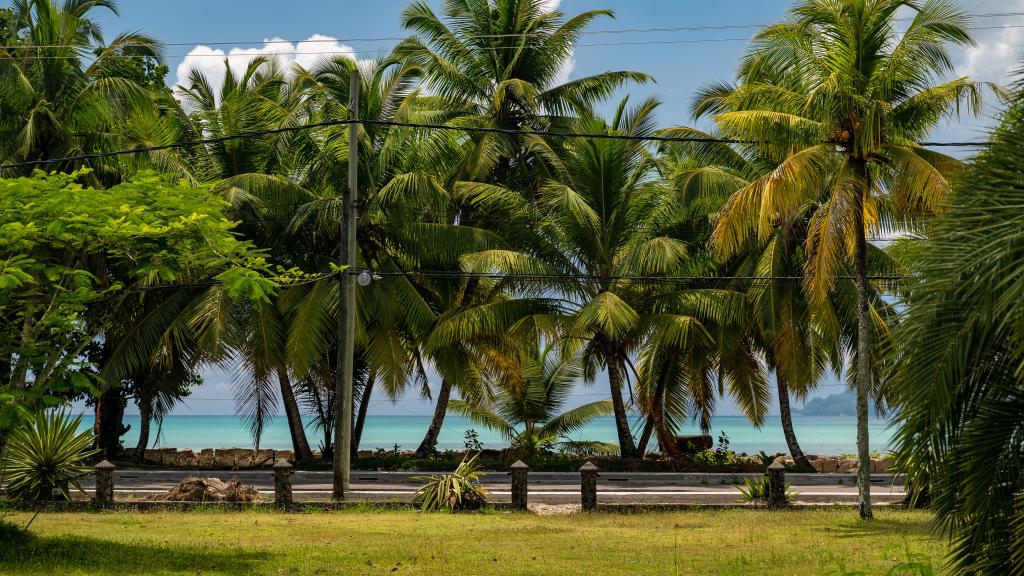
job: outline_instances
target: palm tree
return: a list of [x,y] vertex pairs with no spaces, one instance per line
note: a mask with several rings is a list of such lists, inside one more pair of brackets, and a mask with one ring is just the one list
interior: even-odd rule
[[[749,318],[745,325],[753,344],[774,374],[782,427],[789,451],[799,469],[813,470],[800,446],[794,430],[790,405],[791,391],[801,398],[814,387],[829,364],[840,369],[838,342],[828,342],[816,322],[805,292],[799,281],[737,283],[737,288],[746,291]],[[718,141],[717,135],[679,126],[663,131],[663,135],[704,140],[699,142],[664,145],[662,152],[668,178],[684,203],[713,226],[722,207],[733,193],[775,168],[768,159],[748,155],[730,144]],[[805,262],[803,249],[807,231],[805,222],[820,204],[813,199],[804,208],[777,220],[774,230],[767,240],[760,241],[752,235],[743,248],[723,269],[730,277],[783,277],[796,279],[803,276]]]
[[[233,215],[241,221],[240,231],[259,245],[269,249],[272,257],[284,267],[292,268],[302,247],[285,234],[289,224],[287,218],[312,195],[292,180],[294,157],[286,137],[279,134],[260,138],[228,140],[185,152],[180,159],[181,170],[199,182],[212,182],[214,190],[233,204]],[[281,291],[273,302],[242,305],[233,308],[235,327],[225,332],[223,361],[238,363],[236,402],[239,411],[246,415],[257,446],[266,420],[275,413],[279,396],[284,407],[296,457],[303,461],[312,459],[312,452],[307,441],[293,381],[294,360],[288,354],[287,339],[289,327],[296,319],[288,291]],[[202,72],[193,69],[187,85],[179,89],[181,104],[175,115],[178,131],[183,137],[222,136],[291,126],[301,121],[301,99],[292,91],[282,72],[270,60],[253,59],[240,75],[225,61],[225,82],[217,92]]]
[[953,196],[951,210],[934,225],[912,264],[916,280],[907,292],[905,321],[898,327],[893,361],[899,363],[893,388],[897,430],[894,439],[897,462],[920,497],[927,498],[940,523],[951,535],[951,561],[954,573],[988,575],[1020,573],[1021,492],[1024,481],[1021,468],[1022,402],[1021,394],[1022,328],[1020,257],[1024,244],[1022,212],[1016,208],[1024,197],[1020,175],[1024,169],[1024,149],[1019,138],[1024,128],[1024,98],[1019,94],[992,138],[991,146],[971,163],[970,171]]
[[[556,338],[562,338],[569,350],[580,350],[586,380],[592,382],[603,367],[607,372],[621,455],[634,458],[638,452],[630,427],[624,393],[632,377],[642,380],[647,372],[635,370],[632,359],[654,333],[689,350],[692,332],[706,332],[704,325],[682,310],[701,310],[708,321],[727,315],[729,294],[668,289],[656,282],[635,281],[630,278],[668,276],[702,268],[701,258],[692,258],[688,246],[676,236],[685,211],[674,195],[668,193],[658,174],[656,159],[646,145],[634,139],[575,139],[565,143],[561,159],[565,177],[543,182],[537,204],[536,241],[519,250],[500,249],[465,255],[462,259],[466,271],[510,275],[504,281],[513,292],[545,296],[552,300],[550,315],[536,319]],[[577,122],[579,131],[629,136],[652,135],[657,102],[650,99],[631,109],[624,100],[611,123],[592,117]],[[517,197],[515,191],[495,192],[497,186],[465,183],[459,188],[506,200]],[[737,386],[745,404],[755,413],[766,405],[762,394],[744,395],[741,390],[760,390],[759,386]],[[718,339],[707,337],[709,350]],[[530,276],[528,281],[515,280],[517,275]]]
[[151,436],[151,426],[154,421],[157,425],[156,439],[159,440],[164,419],[179,402],[190,394],[192,388],[202,384],[202,378],[187,367],[178,356],[174,365],[168,368],[158,366],[143,370],[133,377],[135,402],[139,410],[140,420],[139,438],[135,452],[135,459],[140,462],[144,461],[145,450],[150,446]]
[[[402,26],[419,35],[403,42],[395,51],[424,66],[426,88],[463,113],[450,120],[453,124],[496,128],[534,130],[563,126],[572,117],[589,114],[592,107],[629,82],[650,80],[647,75],[625,71],[612,71],[570,81],[562,76],[571,59],[574,45],[585,27],[602,16],[613,17],[611,10],[587,11],[566,20],[561,12],[545,10],[542,0],[445,0],[442,8],[446,19],[439,18],[424,1],[413,1],[402,14]],[[540,137],[491,133],[474,135],[462,163],[460,178],[526,187],[539,176],[549,175],[548,163],[557,163],[553,146]]]
[[[0,91],[5,95],[0,102],[0,158],[4,162],[18,162],[94,153],[122,147],[123,118],[132,116],[139,109],[152,110],[151,92],[126,74],[120,74],[109,64],[130,51],[134,57],[147,57],[160,61],[159,44],[148,36],[124,33],[105,45],[100,27],[94,19],[95,11],[104,8],[117,14],[117,2],[113,0],[82,0],[59,3],[54,0],[14,0],[11,10],[9,41],[0,46]],[[96,170],[96,180],[106,183],[115,182],[119,178],[118,162],[109,158],[48,165],[48,169],[69,171],[85,165]],[[7,176],[19,173],[9,168]]]
[[[872,355],[880,352],[871,342],[872,320],[869,314],[868,234],[876,230],[914,226],[915,220],[944,208],[952,180],[959,171],[959,162],[915,144],[945,117],[958,114],[963,103],[975,114],[980,108],[981,86],[964,77],[937,84],[953,68],[946,46],[972,44],[965,15],[949,2],[938,0],[806,0],[791,10],[789,21],[759,31],[739,70],[739,84],[713,86],[703,90],[694,109],[697,116],[712,115],[724,134],[754,143],[759,152],[779,164],[775,169],[736,192],[725,206],[712,240],[723,258],[734,256],[753,233],[762,241],[771,235],[779,218],[793,213],[824,188],[832,192],[808,223],[806,285],[812,303],[826,303],[842,269],[852,269],[855,277],[857,330],[853,364],[856,368],[860,516],[871,518],[868,399],[872,384]],[[915,14],[905,32],[899,34],[896,15],[903,8]]]
[[[418,451],[427,454],[436,442],[453,390],[468,398],[480,393],[478,354],[486,354],[481,340],[469,338],[466,342],[431,344],[432,333],[457,315],[481,303],[503,299],[488,283],[457,277],[426,277],[405,271],[421,269],[459,273],[458,256],[503,244],[497,235],[466,217],[471,201],[453,195],[450,184],[464,146],[455,134],[373,123],[360,125],[360,184],[361,210],[358,235],[360,265],[382,275],[380,279],[358,290],[357,357],[366,364],[355,428],[360,430],[375,386],[382,386],[388,398],[395,400],[413,386],[429,397],[425,371],[432,366],[441,376],[434,416]],[[361,80],[359,117],[382,122],[439,122],[460,111],[432,97],[423,97],[415,87],[422,71],[416,63],[391,57],[375,62],[358,64],[347,57],[322,61],[308,71],[296,69],[296,85],[309,96],[305,103],[311,121],[321,122],[346,118],[350,71],[358,69]],[[303,159],[301,184],[313,197],[298,208],[288,234],[303,236],[308,241],[305,259],[315,266],[325,266],[335,248],[340,196],[333,186],[347,175],[347,128],[330,127],[316,137],[297,139],[297,155]],[[337,309],[336,293],[327,280],[310,287],[299,307],[303,318],[288,337],[298,366],[314,366],[321,351],[308,343],[329,343],[335,327],[331,314]]]
[[540,349],[535,343],[517,354],[511,370],[502,373],[495,396],[476,405],[460,400],[452,401],[451,407],[471,420],[499,433],[515,448],[531,455],[555,444],[557,440],[579,430],[594,418],[612,413],[612,403],[606,400],[588,403],[562,413],[562,411],[582,373],[578,358],[563,358],[552,344]]

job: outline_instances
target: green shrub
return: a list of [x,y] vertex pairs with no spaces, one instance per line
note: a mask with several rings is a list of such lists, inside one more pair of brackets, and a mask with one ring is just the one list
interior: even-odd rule
[[[763,502],[768,500],[770,489],[770,482],[768,476],[758,478],[747,478],[742,485],[736,487],[741,495],[737,501],[741,503]],[[785,487],[785,498],[788,503],[797,494],[790,490],[792,483],[787,483]]]
[[82,491],[79,480],[91,471],[86,461],[99,451],[90,449],[93,439],[91,432],[78,433],[81,417],[72,418],[62,411],[41,413],[27,426],[14,431],[8,438],[2,465],[3,492],[12,500],[25,501],[42,501],[51,499],[54,491],[59,491],[64,499],[70,499],[70,487]]
[[453,473],[422,478],[426,483],[416,493],[414,502],[420,505],[424,511],[432,511],[445,510],[453,511],[460,510],[476,510],[489,503],[489,492],[481,486],[480,481],[481,474],[478,470],[477,455],[471,457],[467,456]]

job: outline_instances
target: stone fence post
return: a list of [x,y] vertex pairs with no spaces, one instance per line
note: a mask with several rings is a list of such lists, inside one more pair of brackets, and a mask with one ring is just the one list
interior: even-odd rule
[[581,478],[581,507],[583,511],[593,511],[597,509],[597,487],[598,469],[593,463],[588,461],[580,468]]
[[95,475],[95,502],[100,505],[108,505],[113,503],[114,499],[114,478],[115,466],[105,459],[94,467]]
[[283,460],[273,465],[275,494],[275,503],[284,506],[288,506],[293,503],[292,482],[293,466],[288,462]]
[[528,476],[529,466],[520,460],[517,460],[511,467],[511,500],[513,509],[518,510],[526,510],[528,503]]
[[785,492],[786,488],[785,472],[785,468],[781,463],[775,462],[768,467],[768,482],[769,486],[768,493],[768,506],[774,508],[786,507],[786,496]]

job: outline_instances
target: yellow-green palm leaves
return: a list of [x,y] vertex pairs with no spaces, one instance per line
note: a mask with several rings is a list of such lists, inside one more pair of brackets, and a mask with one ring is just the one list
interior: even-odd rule
[[[843,269],[852,269],[856,278],[856,362],[860,507],[861,517],[871,517],[867,425],[868,394],[871,387],[872,321],[869,309],[867,236],[874,231],[914,226],[917,219],[946,209],[952,179],[958,174],[957,162],[915,144],[943,117],[959,114],[961,107],[975,113],[979,112],[981,87],[965,79],[942,81],[953,70],[948,45],[971,45],[966,16],[946,0],[805,0],[792,9],[787,22],[767,27],[755,36],[752,47],[740,65],[738,84],[706,87],[696,102],[695,114],[712,116],[725,135],[740,139],[778,165],[734,194],[724,208],[712,240],[721,257],[734,256],[753,232],[763,243],[779,223],[812,202],[821,204],[807,222],[805,281],[812,302],[827,303]],[[899,33],[896,15],[902,9],[913,14],[906,30]]]

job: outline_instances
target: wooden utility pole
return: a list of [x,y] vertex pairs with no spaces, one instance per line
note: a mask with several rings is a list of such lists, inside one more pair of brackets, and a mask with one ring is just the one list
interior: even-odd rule
[[343,500],[349,487],[351,459],[352,419],[353,405],[353,376],[355,321],[355,279],[353,272],[357,268],[358,174],[358,144],[359,124],[355,123],[358,119],[360,80],[358,68],[354,68],[350,75],[349,121],[354,121],[349,126],[348,183],[342,197],[343,211],[339,237],[340,260],[347,268],[341,271],[339,285],[338,350],[335,397],[335,422],[332,496],[334,500]]

